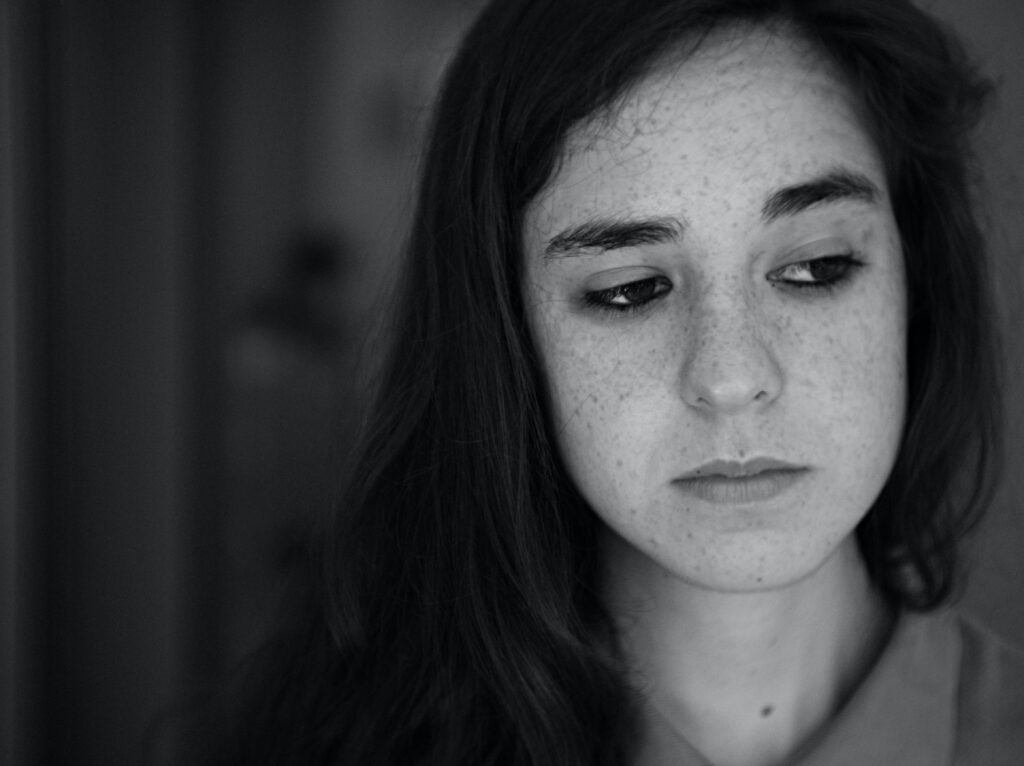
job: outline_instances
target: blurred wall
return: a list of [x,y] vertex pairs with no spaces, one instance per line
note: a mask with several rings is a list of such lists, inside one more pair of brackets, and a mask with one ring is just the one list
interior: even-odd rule
[[[0,748],[0,761],[13,764],[134,763],[155,713],[191,683],[214,675],[258,640],[270,620],[281,579],[302,553],[298,542],[314,514],[332,502],[337,472],[361,411],[360,368],[379,290],[388,285],[409,212],[409,193],[423,121],[442,64],[478,4],[469,0],[135,0],[11,0],[0,6],[0,430]],[[1008,469],[1006,480],[976,547],[977,570],[964,603],[1001,632],[1024,645],[1024,401],[1015,382],[1024,371],[1022,293],[1024,173],[1024,10],[1015,0],[936,0],[929,6],[961,30],[987,70],[1002,78],[1001,102],[984,130],[983,157],[990,182],[987,207],[1008,322]]]
[[16,764],[117,764],[169,750],[152,722],[194,684],[214,676],[259,639],[270,617],[281,577],[302,553],[295,548],[310,517],[332,501],[337,466],[360,410],[354,361],[376,289],[400,238],[418,127],[441,59],[430,35],[450,39],[452,20],[471,4],[411,1],[226,0],[11,0],[0,5],[0,214],[3,221],[0,266],[1,501],[0,622],[0,762]]
[[10,2],[3,5],[5,141],[11,141],[0,176],[11,202],[4,256],[14,288],[12,350],[2,369],[5,402],[14,401],[13,445],[13,507],[5,507],[5,592],[14,593],[2,619],[16,634],[5,650],[4,692],[15,694],[3,739],[12,763],[123,763],[136,753],[145,720],[166,698],[185,663],[182,634],[189,621],[185,606],[183,545],[190,512],[191,250],[189,44],[184,3]]
[[996,78],[999,89],[991,114],[982,127],[980,157],[985,177],[983,201],[1006,335],[1006,468],[1004,480],[988,519],[980,529],[974,552],[974,570],[963,605],[1001,633],[1024,646],[1024,442],[1024,394],[1019,383],[1024,377],[1024,49],[1019,42],[1024,38],[1024,5],[1016,0],[938,0],[925,4],[962,34],[983,70]]

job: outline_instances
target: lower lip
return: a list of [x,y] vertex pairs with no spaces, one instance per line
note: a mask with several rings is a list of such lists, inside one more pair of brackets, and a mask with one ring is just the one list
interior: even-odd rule
[[806,470],[774,470],[764,471],[754,475],[737,477],[711,476],[679,480],[675,482],[683,491],[709,503],[725,505],[736,505],[766,501],[781,494],[804,477]]

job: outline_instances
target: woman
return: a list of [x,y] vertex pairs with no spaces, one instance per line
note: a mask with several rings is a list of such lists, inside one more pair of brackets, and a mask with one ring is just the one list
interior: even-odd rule
[[228,754],[240,762],[419,764],[1009,764],[1024,760],[1024,661],[971,624],[944,610],[959,576],[957,548],[987,502],[993,482],[998,418],[994,342],[981,237],[971,209],[969,135],[987,91],[947,32],[907,2],[888,0],[499,0],[483,11],[449,70],[435,118],[395,312],[394,341],[347,494],[326,539],[310,625],[275,648],[246,699]]

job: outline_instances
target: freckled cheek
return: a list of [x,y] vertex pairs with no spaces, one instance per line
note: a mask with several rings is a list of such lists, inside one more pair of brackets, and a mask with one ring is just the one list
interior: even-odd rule
[[591,419],[605,420],[612,419],[632,401],[636,399],[647,378],[643,354],[606,341],[598,342],[579,336],[567,336],[551,347],[547,359],[553,394],[560,410],[568,417],[577,418],[581,415]]
[[905,331],[900,304],[880,303],[835,318],[815,328],[805,328],[801,361],[789,367],[803,371],[804,385],[812,387],[826,411],[831,413],[836,429],[850,443],[857,437],[867,443],[893,439],[902,426],[906,383]]
[[657,356],[653,350],[636,343],[609,339],[607,334],[563,331],[548,337],[544,356],[560,444],[570,464],[592,470],[633,472],[641,469],[632,464],[639,459],[649,427],[651,404],[656,393],[656,374]]
[[887,293],[880,298],[875,306],[858,314],[859,325],[856,332],[856,337],[863,340],[859,347],[860,363],[863,369],[862,376],[864,386],[875,386],[880,399],[885,392],[902,402],[906,381],[906,331],[905,298],[899,294]]

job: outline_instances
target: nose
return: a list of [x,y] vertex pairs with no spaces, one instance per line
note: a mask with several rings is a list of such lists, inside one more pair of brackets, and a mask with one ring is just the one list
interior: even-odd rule
[[745,297],[720,297],[703,300],[695,316],[691,315],[687,346],[682,372],[682,390],[684,399],[691,407],[708,413],[726,414],[754,406],[764,406],[774,401],[783,390],[783,374],[771,343],[769,329]]

